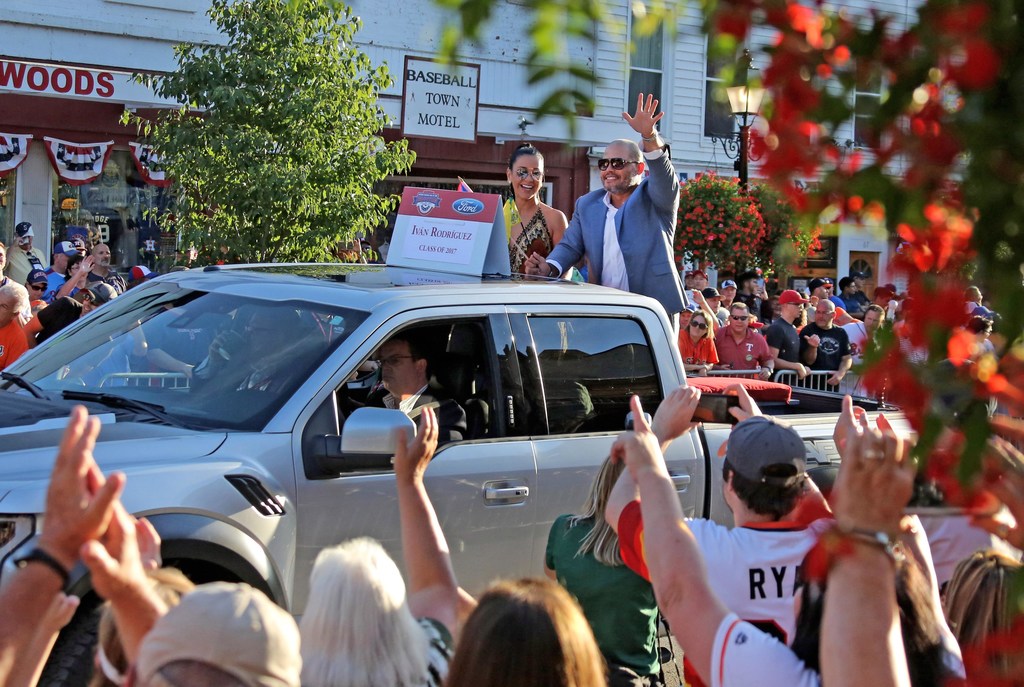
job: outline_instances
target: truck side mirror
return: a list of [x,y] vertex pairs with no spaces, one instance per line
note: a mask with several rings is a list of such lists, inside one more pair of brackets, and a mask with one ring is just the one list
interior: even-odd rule
[[395,450],[395,433],[397,429],[402,429],[407,440],[415,435],[416,427],[412,420],[404,413],[398,410],[365,407],[357,409],[345,420],[341,435],[320,435],[313,448],[313,456],[320,469],[327,473],[336,474],[359,471],[381,471],[392,469]]

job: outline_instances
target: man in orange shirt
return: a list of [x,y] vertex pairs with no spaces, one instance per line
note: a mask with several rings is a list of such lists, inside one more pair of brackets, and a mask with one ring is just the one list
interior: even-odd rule
[[20,320],[20,314],[29,308],[29,301],[27,292],[24,287],[10,279],[0,287],[0,370],[5,369],[24,353],[28,348],[27,341]]

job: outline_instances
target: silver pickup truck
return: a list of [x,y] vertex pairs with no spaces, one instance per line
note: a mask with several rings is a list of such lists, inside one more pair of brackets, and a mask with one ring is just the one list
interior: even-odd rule
[[[427,473],[427,487],[447,536],[459,580],[474,592],[496,577],[540,574],[548,529],[555,516],[579,508],[597,468],[624,425],[630,395],[638,394],[649,411],[685,379],[674,335],[660,305],[644,297],[584,284],[506,279],[465,279],[388,267],[341,265],[273,265],[209,268],[166,275],[121,296],[34,349],[8,369],[0,396],[0,583],[40,531],[48,475],[69,408],[83,402],[104,424],[94,453],[103,470],[128,474],[124,503],[135,514],[148,517],[163,537],[163,556],[198,581],[243,580],[261,589],[296,615],[304,610],[312,561],[323,547],[357,536],[375,536],[398,558],[398,509],[384,434],[409,421],[400,411],[357,411],[375,380],[362,372],[381,344],[401,331],[428,345],[432,385],[466,409],[466,436],[440,448]],[[666,457],[686,515],[732,521],[720,497],[720,448],[729,426],[708,425],[674,443]],[[77,569],[70,589],[84,598],[79,614],[63,634],[44,683],[77,685],[88,670],[96,603],[83,569]],[[827,394],[805,392],[799,402],[775,409],[789,414],[806,441],[810,460],[827,465],[838,459],[830,437],[840,402]]]

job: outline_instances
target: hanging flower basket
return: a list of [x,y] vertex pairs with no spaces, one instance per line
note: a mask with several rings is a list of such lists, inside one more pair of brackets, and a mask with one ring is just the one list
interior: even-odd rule
[[757,266],[761,261],[758,250],[765,232],[764,224],[754,200],[743,192],[735,180],[722,177],[708,172],[683,184],[680,191],[680,202],[674,249],[679,266],[684,262],[713,264],[720,268]]
[[778,267],[791,267],[799,264],[816,244],[819,231],[799,225],[792,206],[768,185],[752,185],[748,191],[741,188],[736,179],[723,177],[713,173],[705,173],[682,185],[674,250],[680,266],[685,262],[714,265],[719,269],[742,270],[756,268],[772,270]]

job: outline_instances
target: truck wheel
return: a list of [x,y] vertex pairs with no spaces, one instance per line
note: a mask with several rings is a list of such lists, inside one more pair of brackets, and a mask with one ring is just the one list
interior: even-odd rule
[[92,675],[93,669],[95,648],[98,638],[98,626],[100,615],[100,604],[95,597],[86,597],[72,619],[59,635],[38,683],[42,687],[86,687]]

